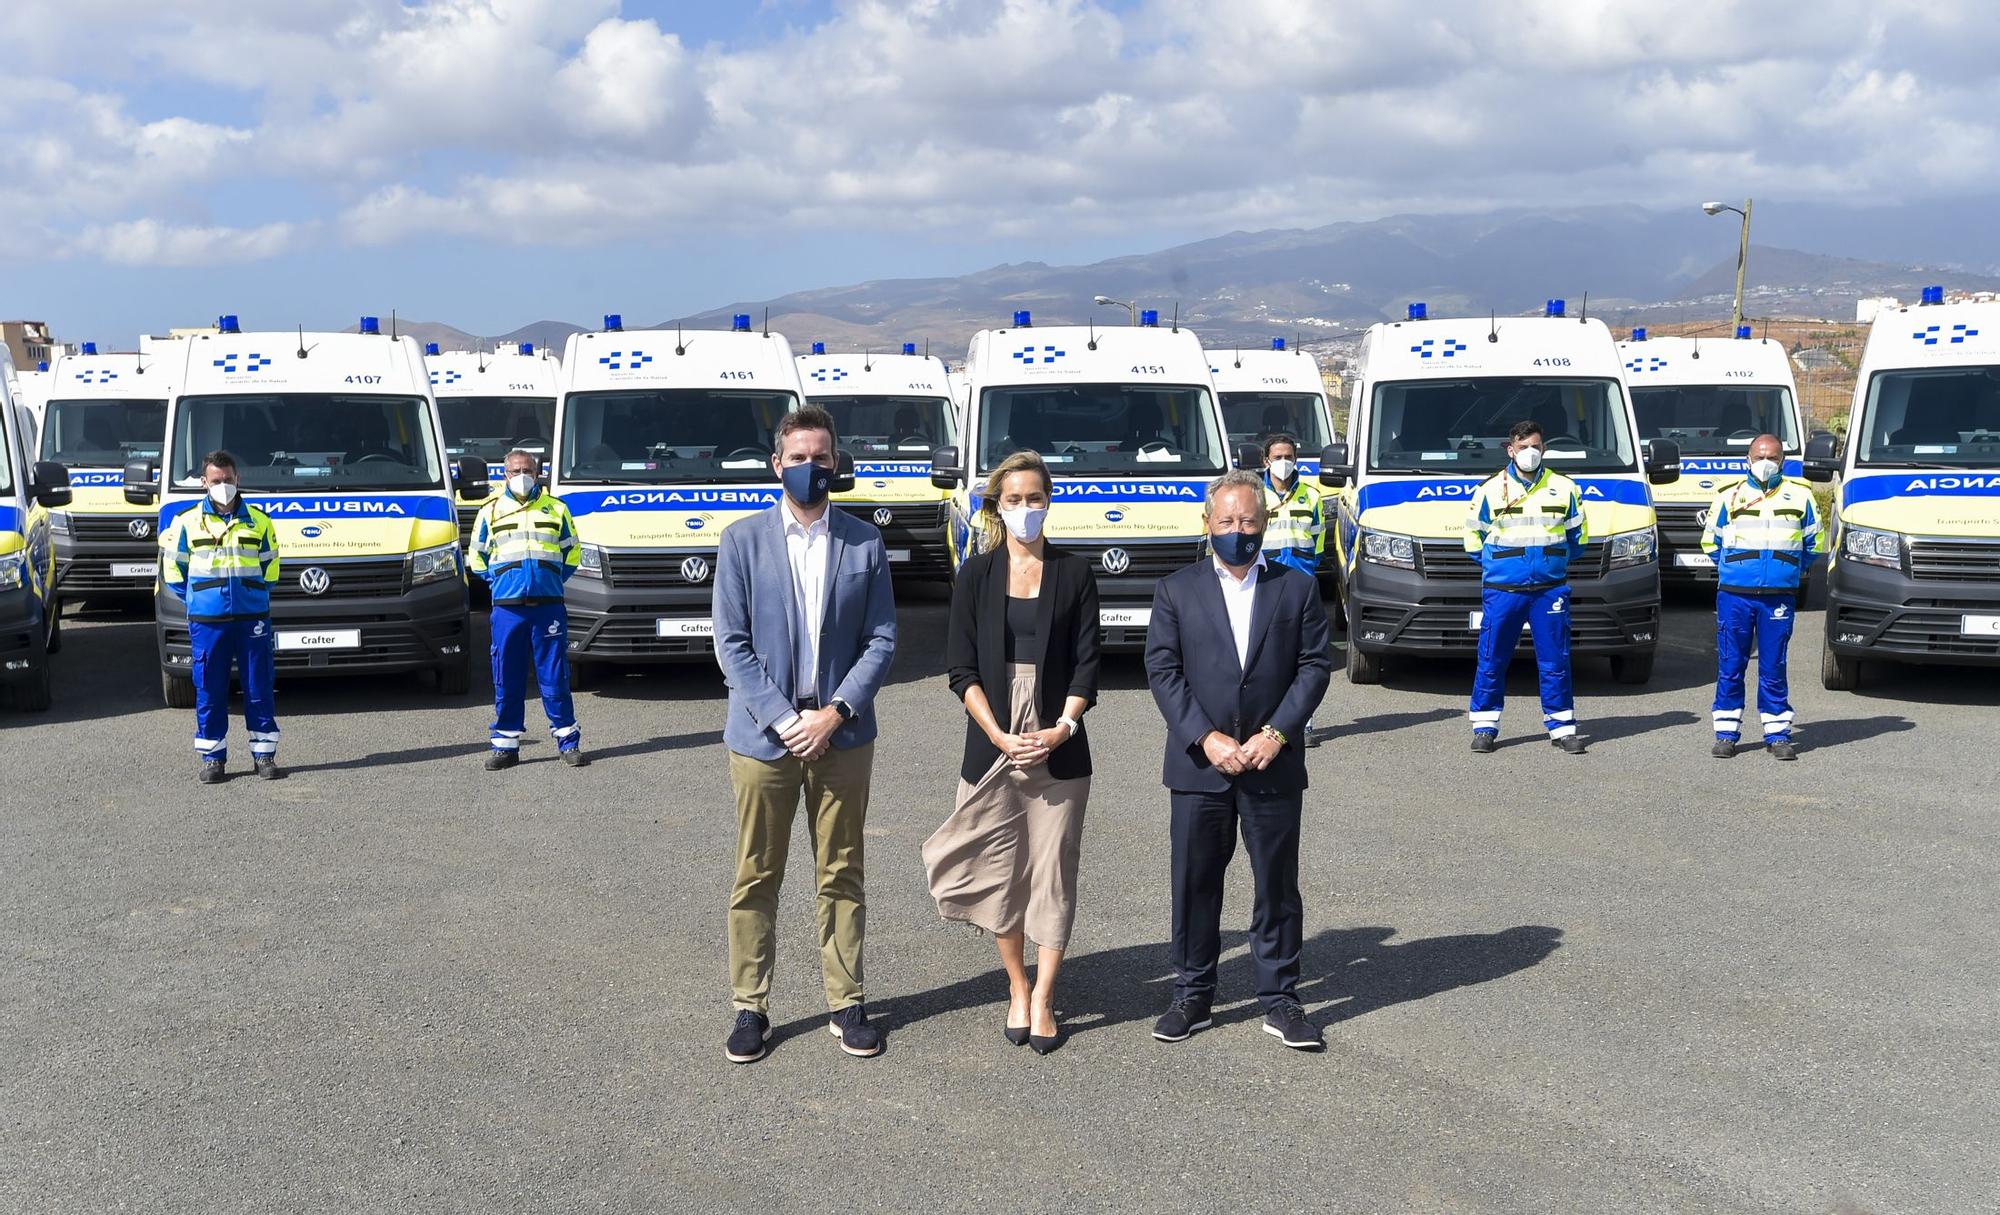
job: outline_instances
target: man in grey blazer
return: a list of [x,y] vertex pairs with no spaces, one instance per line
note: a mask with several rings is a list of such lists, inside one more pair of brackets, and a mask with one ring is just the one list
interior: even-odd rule
[[717,563],[714,604],[715,650],[729,689],[725,738],[738,813],[738,867],[727,921],[735,1019],[725,1050],[732,1062],[748,1063],[764,1057],[770,1035],[768,999],[775,946],[775,921],[792,828],[803,794],[817,861],[817,922],[830,1029],[848,1055],[879,1055],[883,1037],[866,1019],[862,975],[864,929],[863,836],[877,726],[872,703],[890,668],[896,641],[894,605],[884,546],[877,528],[831,507],[828,498],[836,470],[835,423],[825,410],[809,405],[788,414],[777,429],[773,465],[785,487],[777,504],[724,530]]

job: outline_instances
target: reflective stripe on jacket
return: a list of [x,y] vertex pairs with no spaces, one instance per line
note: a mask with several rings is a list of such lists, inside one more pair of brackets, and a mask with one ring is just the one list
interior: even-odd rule
[[559,498],[538,489],[536,497],[524,503],[503,492],[482,507],[473,527],[468,556],[469,569],[489,582],[493,602],[504,606],[562,602],[563,586],[580,562],[580,547],[571,513]]
[[1290,493],[1280,493],[1266,475],[1266,504],[1271,513],[1264,539],[1264,551],[1269,558],[1307,573],[1316,573],[1325,542],[1324,497],[1317,487],[1309,485],[1303,477],[1296,477]]
[[1470,502],[1464,538],[1464,551],[1480,556],[1486,586],[1501,589],[1537,589],[1567,582],[1569,560],[1580,552],[1589,537],[1577,483],[1543,466],[1534,482],[1525,485],[1511,465],[1478,486]]
[[269,516],[240,499],[228,514],[220,514],[205,496],[200,506],[181,512],[169,535],[162,537],[164,583],[186,603],[189,620],[212,622],[268,616],[270,608],[270,590],[279,577],[279,550]]
[[1714,559],[1720,587],[1745,592],[1797,591],[1809,567],[1826,552],[1826,538],[1813,492],[1805,483],[1781,477],[1776,487],[1766,488],[1746,479],[1718,493],[1707,513],[1701,547]]

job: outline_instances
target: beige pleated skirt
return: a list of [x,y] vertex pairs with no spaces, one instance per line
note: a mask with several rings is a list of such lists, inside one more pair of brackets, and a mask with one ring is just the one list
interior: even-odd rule
[[[1081,831],[1090,778],[1052,779],[1045,764],[1016,770],[1003,754],[976,784],[961,778],[954,811],[921,848],[932,893],[944,918],[966,922],[998,936],[1022,931],[1040,947],[1066,950],[1074,917]],[[1034,703],[1036,676],[1033,664],[1010,664],[1010,732],[1023,733],[1042,729]]]

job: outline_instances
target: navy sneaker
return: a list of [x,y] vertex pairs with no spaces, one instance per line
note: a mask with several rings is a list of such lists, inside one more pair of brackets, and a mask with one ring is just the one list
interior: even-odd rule
[[872,1057],[882,1052],[884,1045],[882,1033],[868,1022],[863,1005],[858,1003],[833,1012],[828,1029],[840,1042],[841,1049],[847,1054],[858,1057]]
[[1325,1047],[1323,1032],[1307,1017],[1303,1008],[1295,1001],[1281,1000],[1266,1014],[1263,1027],[1265,1032],[1280,1038],[1286,1047],[1301,1050],[1319,1050]]
[[1195,997],[1183,996],[1175,999],[1165,1014],[1157,1021],[1152,1033],[1155,1039],[1164,1042],[1178,1042],[1186,1040],[1196,1031],[1209,1028],[1213,1023],[1209,1004]]
[[725,1055],[732,1063],[745,1064],[757,1061],[766,1055],[771,1032],[769,1019],[764,1015],[748,1010],[740,1010],[725,1047]]

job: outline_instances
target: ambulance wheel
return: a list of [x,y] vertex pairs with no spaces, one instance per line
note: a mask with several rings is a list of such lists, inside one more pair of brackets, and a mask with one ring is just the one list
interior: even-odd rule
[[36,643],[30,645],[28,653],[30,668],[28,677],[12,686],[9,694],[14,708],[22,712],[38,713],[47,711],[52,703],[51,674],[47,656],[46,644],[38,639]]
[[449,661],[436,669],[436,677],[437,689],[440,695],[455,697],[468,694],[470,686],[470,662],[462,658],[457,660]]
[[1643,685],[1649,682],[1653,674],[1656,656],[1653,652],[1613,655],[1610,660],[1612,676],[1616,682],[1626,685]]
[[1382,678],[1385,659],[1380,656],[1368,654],[1358,648],[1350,639],[1347,649],[1346,670],[1350,683],[1362,685],[1379,684]]
[[568,662],[568,686],[572,692],[585,690],[590,687],[593,681],[593,673],[590,665],[573,659]]
[[195,707],[196,699],[194,682],[190,676],[179,675],[169,671],[162,671],[161,680],[163,699],[167,707],[178,709],[190,709]]
[[58,598],[51,606],[49,627],[45,650],[49,654],[60,653],[62,646],[62,602]]
[[1823,638],[1823,646],[1821,675],[1823,687],[1828,690],[1841,691],[1853,691],[1859,686],[1861,659],[1842,656],[1833,650],[1829,639]]

